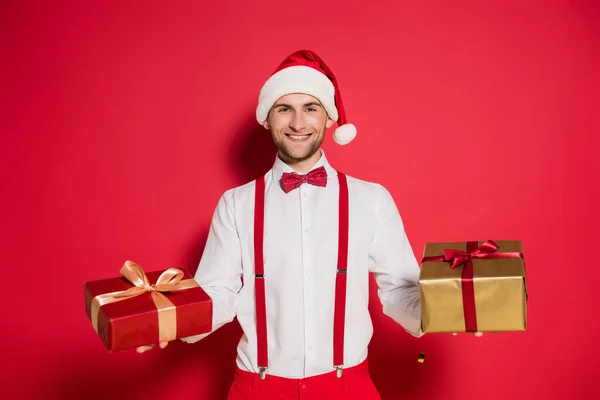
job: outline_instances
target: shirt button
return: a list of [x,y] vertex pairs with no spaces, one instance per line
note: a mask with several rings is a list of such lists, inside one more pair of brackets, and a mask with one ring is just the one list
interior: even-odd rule
[[312,350],[312,345],[308,345],[308,349],[311,350]]

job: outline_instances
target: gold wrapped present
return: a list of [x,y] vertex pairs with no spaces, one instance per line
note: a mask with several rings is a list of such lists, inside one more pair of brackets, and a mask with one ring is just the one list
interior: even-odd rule
[[521,241],[495,241],[488,240],[483,242],[460,242],[426,243],[419,279],[422,313],[422,330],[427,333],[444,332],[482,332],[525,331],[526,325],[527,291],[525,277],[525,267]]

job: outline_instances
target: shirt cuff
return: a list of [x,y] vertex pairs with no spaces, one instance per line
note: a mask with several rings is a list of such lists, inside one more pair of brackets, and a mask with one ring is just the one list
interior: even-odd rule
[[[420,298],[413,293],[410,299],[405,296],[409,293],[398,291],[396,293],[392,293],[386,300],[383,306],[383,312],[399,324],[409,333],[413,336],[419,338],[424,335],[421,324],[421,315]],[[407,292],[416,292],[418,295],[418,287],[416,289],[412,288]]]
[[213,332],[209,332],[207,333],[201,334],[187,337],[181,338],[179,339],[182,341],[188,343],[193,343],[197,342],[206,337]]

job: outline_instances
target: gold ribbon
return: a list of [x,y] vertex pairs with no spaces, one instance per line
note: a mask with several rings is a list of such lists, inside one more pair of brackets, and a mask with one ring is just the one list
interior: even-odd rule
[[171,292],[199,287],[198,283],[193,279],[188,279],[182,280],[184,273],[180,269],[174,268],[169,268],[162,273],[157,280],[156,284],[151,285],[141,266],[134,262],[130,261],[126,261],[119,272],[134,286],[126,290],[102,294],[94,297],[91,304],[91,322],[96,332],[98,332],[98,315],[100,307],[104,305],[128,299],[149,292],[158,311],[159,341],[171,341],[177,339],[176,306],[161,292]]

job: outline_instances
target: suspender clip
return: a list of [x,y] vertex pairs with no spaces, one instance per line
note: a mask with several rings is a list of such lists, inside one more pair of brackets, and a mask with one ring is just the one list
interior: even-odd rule
[[336,370],[336,372],[337,378],[341,378],[343,374],[343,366],[339,365],[341,366],[334,366]]
[[267,368],[265,367],[259,367],[259,376],[261,380],[264,380],[266,376]]

